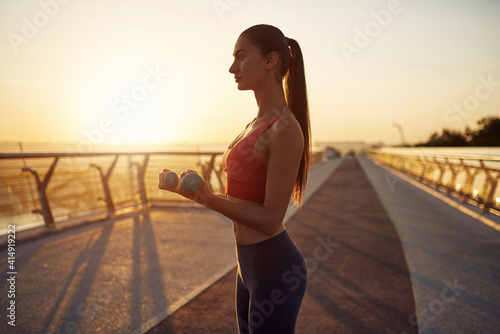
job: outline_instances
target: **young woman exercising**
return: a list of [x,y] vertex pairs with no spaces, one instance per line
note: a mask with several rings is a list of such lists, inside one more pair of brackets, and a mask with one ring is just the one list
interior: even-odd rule
[[[309,174],[309,155],[310,131],[307,96],[303,61],[300,47],[295,40],[287,38],[278,28],[268,25],[256,25],[247,29],[239,36],[234,49],[234,61],[228,71],[234,75],[239,90],[253,90],[258,107],[257,116],[229,146],[223,157],[222,164],[227,177],[225,195],[214,195],[205,183],[195,193],[186,193],[178,186],[174,190],[165,186],[163,177],[170,170],[164,169],[160,175],[159,188],[176,192],[232,219],[236,246],[238,266],[236,289],[236,308],[239,333],[294,333],[296,320],[305,291],[307,278],[307,268],[302,254],[287,233],[283,220],[292,195],[295,204],[301,205]],[[194,170],[181,173],[181,179]]]

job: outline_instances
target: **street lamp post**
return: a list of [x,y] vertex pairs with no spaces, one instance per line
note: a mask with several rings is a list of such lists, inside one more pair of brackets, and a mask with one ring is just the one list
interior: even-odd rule
[[398,128],[398,129],[400,133],[402,144],[402,146],[406,146],[406,142],[404,136],[403,130],[401,125],[398,123],[394,123],[393,126],[397,128]]

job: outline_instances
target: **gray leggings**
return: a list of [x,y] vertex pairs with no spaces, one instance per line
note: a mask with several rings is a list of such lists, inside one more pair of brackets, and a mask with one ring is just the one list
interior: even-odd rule
[[302,254],[286,231],[257,244],[245,245],[237,244],[238,270],[236,288],[236,304],[239,334],[293,334],[295,330],[295,324],[302,300],[305,292],[307,279],[307,268]]

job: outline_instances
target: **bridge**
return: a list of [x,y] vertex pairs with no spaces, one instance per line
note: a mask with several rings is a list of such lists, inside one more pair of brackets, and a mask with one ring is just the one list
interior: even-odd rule
[[[303,208],[290,207],[286,216],[286,227],[306,258],[308,267],[308,285],[297,323],[296,333],[500,333],[500,222],[494,197],[491,203],[457,192],[412,173],[410,169],[392,163],[375,151],[367,157],[318,160],[311,169],[311,178]],[[69,220],[61,209],[54,210],[51,223],[40,204],[38,215],[44,219],[35,227],[18,232],[12,246],[16,274],[10,275],[8,237],[4,238],[0,262],[0,304],[5,306],[0,332],[9,333],[235,333],[234,291],[236,262],[231,222],[225,217],[190,202],[159,198],[149,184],[148,164],[155,160],[142,155],[132,174],[125,169],[125,178],[136,177],[143,167],[144,193],[138,185],[131,201],[117,201],[119,188],[114,186],[110,177],[122,157],[106,156],[107,160],[93,161],[87,165],[102,185],[97,191],[102,194],[99,209]],[[34,159],[47,159],[44,171],[36,181],[34,165],[22,167],[35,187],[43,184],[50,172],[54,157],[30,157]],[[216,158],[207,158],[199,167],[215,189],[219,186]],[[15,300],[15,328],[9,324],[7,305]],[[45,187],[47,202],[51,208],[50,188]],[[38,204],[43,196],[37,188]],[[16,297],[9,297],[9,292],[14,288]],[[495,178],[495,169],[486,171]]]

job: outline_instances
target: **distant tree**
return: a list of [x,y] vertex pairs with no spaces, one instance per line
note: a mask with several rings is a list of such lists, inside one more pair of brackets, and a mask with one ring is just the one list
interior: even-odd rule
[[427,142],[417,144],[416,146],[427,146],[425,147],[433,146],[444,147],[465,146],[468,144],[464,135],[460,131],[456,131],[448,129],[443,129],[441,135],[437,132],[432,134]]
[[486,117],[477,121],[479,129],[473,130],[466,126],[464,133],[458,130],[443,129],[441,134],[435,132],[430,136],[428,141],[416,144],[417,147],[430,147],[434,146],[441,147],[464,146],[500,146],[500,117]]
[[500,146],[500,118],[492,117],[486,117],[476,122],[481,128],[472,133],[472,136],[470,141],[470,145],[475,146]]

